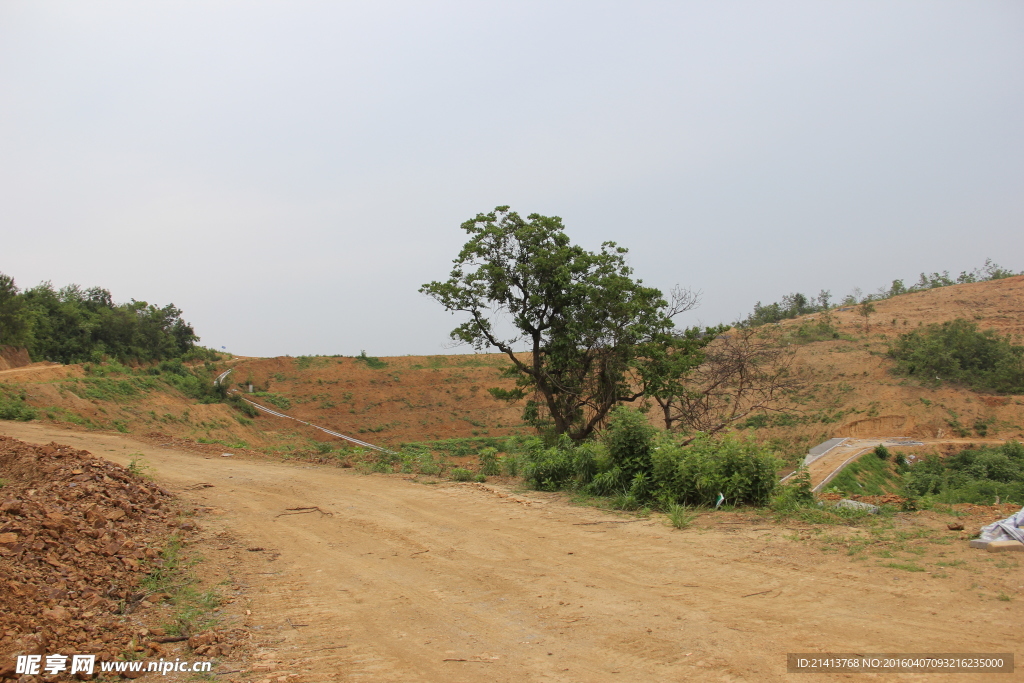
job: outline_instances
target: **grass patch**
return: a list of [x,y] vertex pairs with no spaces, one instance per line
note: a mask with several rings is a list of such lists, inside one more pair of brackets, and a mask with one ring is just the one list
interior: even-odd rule
[[6,420],[29,421],[37,418],[37,410],[26,403],[27,396],[23,389],[12,387],[8,385],[0,385],[0,419]]
[[836,489],[847,494],[876,495],[884,495],[888,493],[899,493],[902,489],[902,477],[894,468],[886,450],[883,458],[877,451],[866,453],[856,460],[848,465],[829,483],[829,489]]
[[208,629],[216,624],[216,618],[212,616],[212,610],[221,604],[220,596],[212,589],[201,592],[195,588],[198,580],[190,569],[193,562],[188,562],[184,556],[182,539],[176,535],[172,535],[162,550],[155,566],[141,581],[141,586],[148,594],[165,593],[171,596],[170,601],[174,608],[170,618],[161,625],[170,636],[190,636]]
[[291,408],[292,404],[288,398],[280,394],[271,392],[257,392],[253,395],[263,399],[267,402],[283,410],[287,410]]
[[698,516],[697,510],[689,506],[670,503],[666,511],[669,523],[674,527],[678,529],[684,529],[689,527]]
[[924,568],[912,563],[903,563],[891,562],[880,565],[885,567],[897,569],[910,572],[926,572]]

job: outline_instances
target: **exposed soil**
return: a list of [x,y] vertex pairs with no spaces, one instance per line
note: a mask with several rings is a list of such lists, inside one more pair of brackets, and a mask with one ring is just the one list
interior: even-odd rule
[[[742,430],[760,440],[769,440],[795,462],[811,446],[836,436],[862,438],[904,436],[931,440],[1024,438],[1024,397],[986,395],[948,384],[936,386],[890,374],[891,362],[884,354],[891,339],[918,326],[962,317],[1020,340],[1024,332],[1024,276],[941,288],[875,302],[876,312],[865,322],[854,307],[833,311],[833,319],[844,338],[797,345],[793,371],[806,381],[799,413],[789,422]],[[236,358],[222,366],[235,368],[228,380],[245,391],[251,381],[255,389],[275,395],[254,398],[269,407],[276,407],[291,415],[381,446],[454,438],[497,437],[530,431],[521,421],[521,409],[495,400],[486,389],[493,387],[511,388],[513,381],[500,375],[510,362],[496,353],[449,356],[412,356],[381,358],[382,365],[349,357]],[[332,437],[288,420],[262,415],[252,424],[238,422],[239,413],[225,405],[199,405],[171,391],[104,400],[93,398],[69,380],[84,377],[82,367],[38,364],[0,372],[0,384],[15,385],[40,412],[40,420],[79,423],[142,434],[158,431],[169,436],[215,441],[229,447],[313,449],[318,441],[344,446]],[[797,329],[807,318],[781,322],[782,332]],[[657,410],[650,417],[657,425]]]
[[[228,575],[238,588],[237,599],[223,611],[223,627],[245,628],[254,636],[249,656],[220,664],[219,681],[520,681],[787,680],[786,652],[986,652],[1013,647],[1006,640],[1024,618],[1018,554],[997,555],[967,548],[967,534],[1010,510],[967,505],[964,532],[946,529],[953,517],[932,512],[898,514],[882,539],[863,528],[817,527],[792,519],[778,523],[752,512],[705,513],[688,530],[671,529],[663,516],[620,516],[569,504],[564,495],[514,491],[501,484],[458,484],[400,475],[360,475],[351,470],[250,457],[203,454],[135,441],[126,435],[72,431],[41,424],[1,422],[0,432],[31,441],[68,443],[124,464],[131,452],[143,453],[160,483],[206,513],[198,521],[205,528],[195,548],[206,557],[199,570]],[[920,675],[888,674],[884,680],[924,680]],[[992,680],[984,675],[955,674],[949,680]],[[805,675],[801,680],[836,680],[836,676]]]
[[156,485],[86,451],[59,444],[31,445],[0,435],[0,473],[4,481],[0,491],[0,669],[0,680],[14,676],[14,654],[96,654],[100,660],[111,660],[125,650],[138,635],[138,623],[127,616],[127,607],[143,599],[138,587],[143,566],[157,559],[157,550],[176,522],[169,506],[170,494]]

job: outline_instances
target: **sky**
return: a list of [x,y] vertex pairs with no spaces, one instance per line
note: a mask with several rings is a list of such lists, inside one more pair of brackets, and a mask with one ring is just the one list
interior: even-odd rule
[[983,0],[644,2],[561,1],[469,2],[225,2],[63,2],[8,0],[0,4],[0,269],[24,288],[43,282],[107,287],[116,300],[178,305],[206,345],[244,355],[455,353],[447,333],[462,321],[416,290],[426,282],[445,279],[466,236],[459,224],[498,205],[562,218],[571,240],[591,250],[610,239],[626,247],[636,276],[666,292],[676,285],[702,291],[701,307],[676,319],[681,326],[730,322],[792,291],[871,292],[897,278],[915,281],[920,272],[971,270],[988,259],[1024,271],[1024,2]]

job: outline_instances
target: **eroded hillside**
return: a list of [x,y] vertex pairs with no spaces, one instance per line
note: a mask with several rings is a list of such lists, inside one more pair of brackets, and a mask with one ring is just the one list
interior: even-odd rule
[[[828,316],[839,337],[816,341],[800,332],[823,322],[821,314],[783,322],[776,328],[795,355],[791,371],[805,382],[791,415],[755,415],[738,425],[741,431],[769,441],[794,458],[805,446],[837,436],[908,436],[922,438],[1024,438],[1024,397],[991,395],[937,382],[933,383],[892,375],[893,362],[886,355],[889,343],[901,334],[927,324],[962,318],[1013,337],[1018,344],[1024,334],[1024,275],[1007,279],[945,287],[875,302],[875,312],[865,318],[857,307],[834,310]],[[208,374],[233,369],[227,382],[257,402],[301,419],[383,446],[457,438],[498,437],[530,431],[521,421],[520,408],[493,399],[486,389],[512,386],[501,374],[509,361],[497,354],[467,354],[442,356],[236,358],[208,366]],[[33,408],[35,419],[132,433],[173,436],[238,448],[286,450],[315,449],[320,443],[342,446],[336,439],[295,422],[262,414],[254,418],[225,403],[201,404],[166,384],[140,374],[97,373],[95,368],[38,363],[0,371],[0,393]]]

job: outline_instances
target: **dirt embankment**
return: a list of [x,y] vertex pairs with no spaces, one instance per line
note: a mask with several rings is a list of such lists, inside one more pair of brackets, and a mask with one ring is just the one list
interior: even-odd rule
[[7,370],[29,365],[32,362],[26,348],[0,345],[0,371]]
[[[499,354],[469,354],[449,356],[409,356],[374,359],[370,362],[348,357],[315,357],[252,359],[239,362],[229,378],[235,388],[246,392],[251,381],[256,391],[269,394],[250,396],[256,401],[296,417],[372,443],[395,444],[402,442],[508,435],[530,431],[522,422],[520,406],[497,401],[487,390],[493,387],[512,388],[514,381],[500,374],[509,364],[508,358]],[[295,425],[271,420],[266,423],[278,425],[274,431],[293,430]],[[332,438],[310,431],[310,438],[325,440]]]

